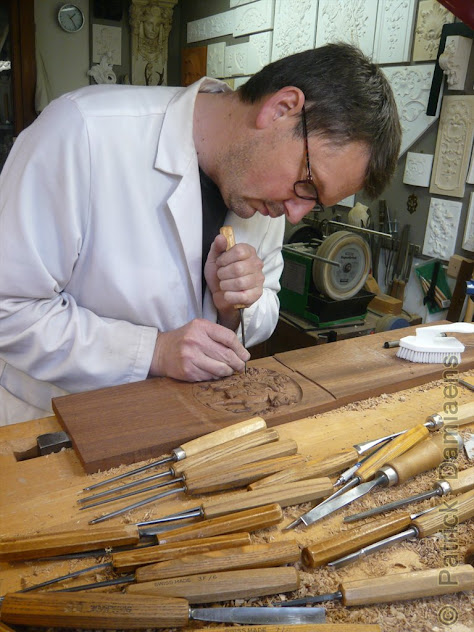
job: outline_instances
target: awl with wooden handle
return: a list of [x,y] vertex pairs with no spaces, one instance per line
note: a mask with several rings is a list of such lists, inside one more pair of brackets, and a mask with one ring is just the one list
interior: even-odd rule
[[[220,234],[224,235],[227,241],[227,246],[226,250],[228,250],[235,245],[235,238],[233,228],[232,226],[222,226],[220,229]],[[245,330],[244,317],[244,310],[246,306],[242,304],[238,304],[233,307],[239,310],[240,316],[241,333],[242,337],[242,343],[245,348],[246,346]],[[247,362],[245,362],[245,375],[247,372]]]
[[338,559],[330,563],[329,566],[337,568],[344,566],[360,558],[373,552],[381,550],[393,544],[412,538],[422,538],[440,531],[448,529],[469,519],[474,516],[474,490],[471,490],[461,495],[449,500],[426,512],[411,521],[409,528],[394,535],[369,545],[355,552]]
[[282,520],[282,508],[277,504],[263,504],[233,513],[231,507],[228,513],[212,520],[205,520],[177,529],[169,530],[161,534],[157,528],[147,523],[142,524],[91,528],[36,535],[0,541],[0,561],[16,561],[43,558],[86,551],[93,551],[97,549],[137,544],[142,536],[155,536],[159,545],[188,540],[245,531],[253,531],[273,526]]
[[89,491],[126,477],[134,475],[155,467],[171,462],[176,462],[229,441],[266,428],[266,423],[264,419],[258,416],[212,432],[185,443],[173,450],[171,455],[143,466],[116,476],[109,478],[88,486],[84,490]]
[[50,593],[28,594],[10,593],[5,596],[1,612],[1,621],[24,625],[51,626],[71,628],[136,630],[146,628],[166,628],[183,627],[195,620],[263,625],[268,624],[322,623],[326,620],[324,608],[292,608],[286,609],[271,607],[231,607],[191,608],[187,599],[179,598],[113,593]]
[[474,569],[469,563],[453,567],[446,567],[386,575],[379,577],[343,582],[336,593],[314,596],[283,602],[278,605],[285,607],[294,607],[301,604],[310,604],[336,600],[340,600],[344,606],[368,605],[377,603],[394,602],[441,595],[471,590],[474,588]]
[[434,485],[433,489],[405,498],[370,509],[344,518],[344,522],[348,523],[396,509],[412,503],[428,499],[437,496],[442,496],[450,494],[459,494],[474,488],[474,466],[465,470],[459,472],[455,469],[455,475],[449,479],[440,479]]

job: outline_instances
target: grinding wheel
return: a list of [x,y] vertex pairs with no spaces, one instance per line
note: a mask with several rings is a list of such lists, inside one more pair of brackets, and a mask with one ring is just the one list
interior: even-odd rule
[[340,263],[339,267],[317,260],[313,264],[312,275],[315,286],[321,293],[335,300],[349,299],[362,289],[370,270],[371,262],[370,250],[366,241],[360,236],[348,231],[339,231],[327,237],[317,251],[317,255],[326,259]]

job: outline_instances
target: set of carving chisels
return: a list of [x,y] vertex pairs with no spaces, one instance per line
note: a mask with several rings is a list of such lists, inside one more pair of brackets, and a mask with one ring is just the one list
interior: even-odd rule
[[[313,542],[301,549],[296,540],[265,541],[265,533],[257,539],[251,534],[283,522],[283,507],[317,501],[316,505],[284,529],[312,524],[379,488],[400,484],[423,472],[437,467],[448,458],[454,459],[462,445],[461,435],[438,415],[432,415],[426,422],[406,431],[361,444],[322,459],[306,459],[298,453],[295,441],[280,438],[276,430],[267,429],[264,420],[258,417],[209,434],[176,448],[170,456],[89,486],[80,500],[82,510],[140,495],[136,501],[92,519],[92,525],[127,512],[175,494],[191,502],[189,510],[133,525],[93,526],[74,531],[43,534],[0,540],[0,563],[65,556],[108,555],[108,561],[6,595],[1,599],[0,620],[12,624],[129,630],[150,627],[183,627],[193,620],[268,626],[259,632],[284,632],[282,625],[324,623],[325,609],[307,605],[336,599],[346,606],[365,605],[445,594],[474,589],[474,569],[470,564],[343,582],[337,592],[284,601],[280,598],[269,606],[195,608],[194,605],[292,593],[300,588],[299,564],[309,569],[327,565],[337,568],[370,553],[410,538],[424,538],[445,528],[448,508],[452,507],[458,524],[474,517],[474,468],[463,470],[456,479],[439,480],[431,490],[360,515],[346,516],[346,521],[364,520],[360,526],[350,527],[333,536]],[[450,494],[449,504],[442,501],[428,510],[379,518],[371,517],[416,501]],[[459,426],[473,420],[474,403],[461,406],[453,425]],[[67,587],[68,580],[101,572],[106,580]],[[94,592],[118,584],[124,587],[122,592]],[[378,626],[353,626],[353,630],[378,630]],[[439,582],[443,573],[448,573],[450,582]],[[338,630],[337,624],[323,628]]]

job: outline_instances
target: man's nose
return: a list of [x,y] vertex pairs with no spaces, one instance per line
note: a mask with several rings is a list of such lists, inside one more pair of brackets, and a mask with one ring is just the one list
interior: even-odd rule
[[306,200],[298,198],[288,200],[284,202],[286,214],[288,221],[292,224],[296,224],[301,221],[303,217],[309,213],[315,206],[315,202],[311,200]]

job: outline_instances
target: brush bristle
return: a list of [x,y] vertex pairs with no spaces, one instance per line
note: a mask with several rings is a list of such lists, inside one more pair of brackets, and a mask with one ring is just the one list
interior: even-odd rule
[[419,363],[446,364],[448,358],[451,365],[456,358],[458,365],[461,361],[461,353],[441,351],[440,352],[416,351],[400,346],[396,355],[401,358],[412,362]]

